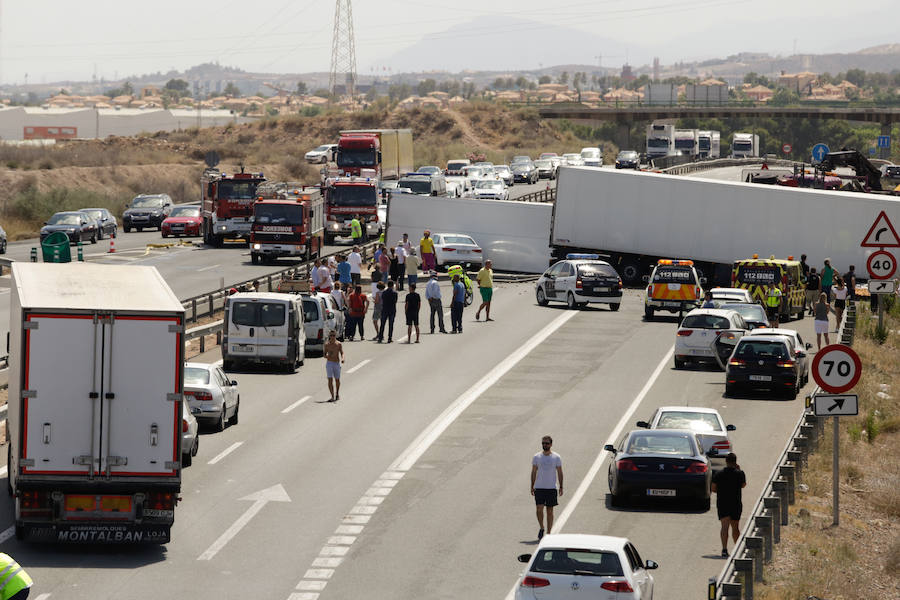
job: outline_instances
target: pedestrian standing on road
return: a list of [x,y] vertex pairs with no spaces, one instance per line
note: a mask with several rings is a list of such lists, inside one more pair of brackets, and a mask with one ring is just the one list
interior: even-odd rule
[[849,293],[849,288],[845,285],[844,278],[838,277],[836,285],[833,289],[834,299],[834,305],[836,320],[836,330],[833,332],[837,333],[837,329],[840,325],[845,308]]
[[343,255],[339,255],[337,259],[338,261],[337,268],[338,280],[345,288],[352,283],[351,270],[351,265]]
[[734,542],[737,543],[739,536],[739,526],[742,510],[741,490],[746,486],[746,476],[737,463],[737,459],[735,453],[729,453],[726,457],[726,467],[712,477],[711,492],[717,494],[716,503],[718,517],[721,525],[720,536],[722,547],[721,555],[724,559],[729,556],[727,546],[729,528]]
[[451,305],[451,333],[455,334],[462,333],[462,319],[465,302],[465,286],[458,275],[453,275],[453,291]]
[[416,335],[415,343],[419,343],[420,332],[419,319],[419,314],[421,306],[421,298],[418,292],[416,292],[416,283],[410,282],[409,287],[409,291],[406,296],[405,301],[405,314],[408,331],[407,343],[412,343],[412,332],[414,327]]
[[711,291],[706,291],[704,295],[704,301],[700,308],[704,308],[702,309],[717,308],[713,300],[713,296]]
[[490,316],[490,312],[493,288],[493,278],[492,261],[488,258],[475,277],[479,287],[480,294],[482,298],[482,302],[476,312],[476,321],[479,320],[481,311],[484,308],[486,316],[486,321],[494,321]]
[[358,285],[354,287],[353,292],[348,298],[348,317],[349,327],[348,325],[349,340],[353,342],[357,327],[359,331],[360,341],[364,341],[364,321],[369,305],[369,300],[366,295],[362,292],[362,287]]
[[318,268],[319,286],[318,284],[317,290],[324,293],[330,293],[334,285],[330,268],[326,264],[322,264]]
[[532,460],[531,479],[531,493],[535,500],[536,508],[536,514],[539,525],[538,540],[542,538],[545,532],[544,512],[546,511],[546,533],[552,533],[554,517],[554,508],[558,503],[558,496],[563,495],[563,474],[561,456],[551,450],[552,444],[552,437],[546,434],[541,441],[542,451],[535,454]]
[[384,329],[387,324],[388,327],[388,334],[387,343],[392,343],[393,328],[396,315],[396,306],[398,298],[398,294],[394,289],[394,285],[393,281],[389,281],[385,290],[381,293],[381,302],[382,306],[379,333],[377,340],[378,343],[382,343],[384,338]]
[[417,283],[418,269],[420,264],[420,260],[417,255],[415,250],[413,248],[405,260],[405,269],[406,275],[409,285],[413,285]]
[[446,334],[447,332],[445,328],[440,286],[438,282],[437,272],[433,270],[430,273],[430,279],[426,286],[425,295],[430,307],[430,330],[433,335],[435,331],[435,317],[437,314],[440,332]]
[[405,274],[405,260],[408,253],[404,247],[402,240],[397,242],[397,246],[393,249],[397,259],[398,270],[397,268],[397,278],[395,281],[399,291],[403,291],[403,286]]
[[802,276],[804,281],[808,278],[810,272],[810,268],[807,262],[807,254],[801,254],[800,260],[800,264],[802,272]]
[[357,285],[361,283],[361,271],[362,259],[359,246],[355,245],[347,258],[347,261],[350,266],[350,272],[353,285]]
[[775,282],[771,282],[768,287],[765,298],[766,304],[766,310],[770,327],[777,328],[779,324],[781,305],[783,294]]
[[260,284],[258,280],[254,280],[251,284],[253,291],[258,293],[259,292]]
[[375,331],[376,339],[380,334],[380,323],[382,304],[382,293],[386,287],[383,282],[378,282],[373,284],[373,292],[371,295],[371,302],[373,306],[373,327]]
[[856,292],[856,285],[857,283],[855,269],[855,265],[850,265],[848,271],[843,275],[843,279],[848,291],[847,300],[854,301],[857,299]]
[[392,264],[392,253],[389,253],[384,244],[380,244],[381,253],[378,259],[378,263],[382,276],[381,281],[386,284],[389,278]]
[[345,359],[342,344],[336,339],[336,332],[333,330],[328,333],[328,339],[324,346],[323,354],[326,361],[326,375],[328,379],[328,387],[331,396],[329,402],[339,401],[341,365]]
[[4,600],[25,600],[28,596],[33,583],[32,579],[24,569],[10,556],[4,553],[0,553],[0,587],[0,597]]
[[830,345],[829,330],[829,313],[835,313],[835,311],[829,303],[825,292],[820,292],[818,301],[814,308],[814,329],[816,334],[817,344],[817,349],[821,350],[821,338],[824,334],[826,345]]
[[816,268],[812,267],[806,281],[806,286],[805,295],[806,299],[805,304],[810,316],[815,315],[815,308],[821,288],[821,280],[820,275],[816,273]]
[[352,244],[356,245],[362,241],[362,225],[359,214],[354,214],[350,224]]
[[421,256],[423,271],[430,271],[436,269],[436,259],[435,254],[434,241],[431,237],[431,231],[426,229],[419,243],[419,249]]
[[377,268],[379,264],[379,260],[381,255],[383,251],[383,245],[379,243],[376,248],[373,254],[372,266]]
[[344,311],[347,305],[346,303],[347,297],[340,282],[336,282],[334,285],[334,288],[330,293],[334,299],[337,306],[338,310]]
[[821,282],[822,290],[826,295],[829,302],[832,300],[832,288],[834,281],[835,271],[831,265],[829,257],[824,260],[824,267],[821,274]]
[[408,233],[402,233],[401,245],[402,245],[406,255],[408,255],[412,249],[412,244],[410,239]]
[[319,268],[321,267],[322,263],[320,259],[316,258],[313,266],[310,272],[310,277],[312,286],[314,291],[318,291],[320,286],[320,281]]

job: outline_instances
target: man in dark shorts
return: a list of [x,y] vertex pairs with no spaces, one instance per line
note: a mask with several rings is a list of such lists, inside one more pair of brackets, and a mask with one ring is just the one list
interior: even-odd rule
[[409,286],[409,291],[406,296],[405,301],[405,314],[408,331],[408,336],[407,343],[412,343],[412,331],[414,327],[416,336],[415,343],[419,343],[419,337],[420,333],[419,324],[419,315],[421,304],[421,297],[416,291],[416,284],[410,281]]
[[[560,455],[551,451],[552,439],[549,435],[542,438],[542,451],[535,454],[532,461],[531,480],[531,494],[535,497],[537,519],[539,523],[538,540],[544,536],[544,511],[546,508],[547,522],[546,532],[551,534],[554,518],[554,508],[558,503],[558,496],[563,495],[563,474]],[[557,477],[558,479],[558,493],[557,490]]]
[[394,281],[388,281],[387,288],[382,292],[381,301],[382,306],[381,311],[381,317],[379,330],[379,334],[376,340],[379,344],[383,341],[386,323],[388,326],[388,336],[387,343],[392,343],[393,328],[396,315],[396,307],[398,295],[394,288]]
[[717,494],[716,506],[719,520],[721,524],[720,535],[722,546],[722,558],[728,557],[727,543],[729,527],[731,529],[733,541],[737,542],[739,535],[739,524],[742,511],[741,489],[746,486],[746,478],[745,473],[741,471],[734,453],[729,453],[726,457],[726,465],[723,470],[715,474],[712,480],[711,491]]

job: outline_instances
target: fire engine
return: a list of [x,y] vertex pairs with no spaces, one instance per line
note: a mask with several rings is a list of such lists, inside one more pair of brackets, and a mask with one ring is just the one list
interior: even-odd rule
[[363,237],[378,236],[384,225],[378,214],[380,198],[376,177],[371,176],[332,177],[325,180],[326,225],[325,239],[327,244],[331,244],[336,236],[350,236],[350,222],[357,214],[363,227]]
[[251,262],[257,265],[261,260],[266,262],[273,261],[282,256],[310,258],[321,255],[325,228],[325,206],[319,186],[306,187],[298,183],[273,182],[261,184],[257,189],[258,199],[253,205],[253,222],[251,228]]
[[240,238],[249,241],[253,214],[253,205],[257,196],[257,187],[266,180],[262,173],[245,173],[242,166],[240,173],[227,174],[215,168],[207,168],[201,178],[202,205],[201,210],[203,239],[206,244],[217,247],[221,246],[225,239]]

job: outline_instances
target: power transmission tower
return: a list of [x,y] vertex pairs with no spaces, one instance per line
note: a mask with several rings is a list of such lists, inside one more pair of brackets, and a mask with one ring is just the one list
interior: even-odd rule
[[341,84],[339,77],[343,76],[347,94],[352,97],[355,93],[356,74],[356,61],[351,0],[336,0],[329,86],[330,93],[334,96],[336,87]]

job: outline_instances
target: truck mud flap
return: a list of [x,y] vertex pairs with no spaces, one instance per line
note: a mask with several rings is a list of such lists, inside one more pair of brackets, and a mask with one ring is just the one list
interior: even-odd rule
[[167,524],[152,525],[148,524],[137,525],[108,523],[109,524],[72,523],[74,524],[31,524],[17,525],[17,534],[21,533],[22,539],[30,542],[45,543],[115,544],[164,544],[169,542],[171,525]]

